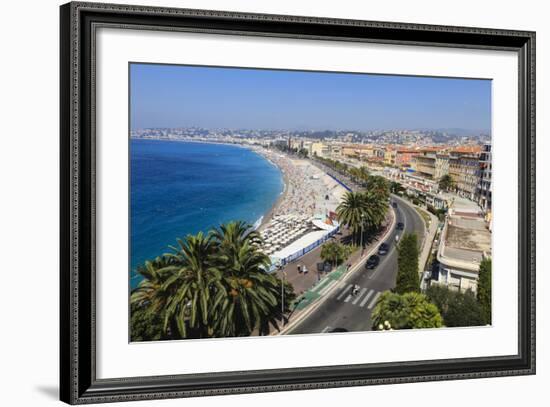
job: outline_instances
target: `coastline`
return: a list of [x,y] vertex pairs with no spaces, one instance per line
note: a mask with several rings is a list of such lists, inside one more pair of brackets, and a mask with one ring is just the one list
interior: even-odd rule
[[251,146],[250,150],[261,156],[279,169],[283,176],[284,190],[271,208],[263,217],[259,230],[263,230],[276,215],[290,214],[311,217],[318,215],[327,215],[335,210],[346,190],[334,179],[307,159],[295,158],[279,151],[264,149]]
[[[147,261],[165,253],[176,238],[183,238],[188,234],[195,234],[234,220],[244,220],[256,226],[270,219],[270,214],[277,206],[284,194],[286,187],[280,168],[250,149],[218,143],[171,143],[167,140],[132,138],[130,154],[135,165],[129,187],[132,192],[129,197],[129,246],[128,259],[132,288],[141,280],[135,271]],[[158,202],[150,197],[160,190],[169,198]],[[153,171],[154,177],[149,172],[153,162],[162,167],[161,171]],[[161,190],[151,182],[159,177],[163,180]],[[167,165],[157,159],[164,154],[168,155]],[[150,162],[144,167],[139,161],[144,155]],[[201,171],[205,171],[205,177],[195,172],[195,162]],[[188,157],[192,158],[199,154],[197,159],[188,162]],[[184,205],[178,202],[193,202]],[[217,170],[223,172],[216,175]]]
[[[269,223],[273,218],[274,215],[278,208],[280,208],[283,203],[287,197],[289,185],[289,181],[287,176],[285,172],[278,166],[277,167],[281,173],[282,177],[283,185],[283,190],[270,209],[263,215],[262,220],[257,230],[262,231]],[[263,156],[266,160],[268,159],[264,156]]]
[[192,139],[170,139],[152,138],[130,137],[130,140],[149,141],[171,142],[188,143],[203,144],[222,145],[231,146],[247,150],[259,156],[270,164],[277,168],[281,175],[281,180],[283,184],[283,189],[279,195],[268,210],[264,212],[262,216],[252,223],[254,225],[259,221],[259,225],[255,228],[259,231],[263,230],[268,223],[272,220],[274,214],[277,210],[285,201],[289,187],[289,180],[285,171],[266,154],[262,154],[262,152],[258,146],[254,146],[220,141],[200,140]]
[[336,204],[345,190],[333,180],[324,171],[305,159],[295,159],[281,152],[264,148],[259,146],[219,141],[184,139],[162,139],[130,137],[134,140],[168,141],[188,143],[225,145],[246,149],[256,154],[277,168],[281,174],[283,186],[283,190],[267,211],[252,223],[258,231],[264,230],[274,218],[275,214],[300,212],[312,216],[322,212],[326,214],[330,211],[335,209]]

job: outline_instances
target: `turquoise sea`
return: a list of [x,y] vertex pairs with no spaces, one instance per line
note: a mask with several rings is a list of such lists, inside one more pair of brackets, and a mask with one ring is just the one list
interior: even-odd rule
[[140,279],[135,272],[136,267],[145,261],[168,251],[168,245],[175,245],[176,238],[199,232],[232,220],[245,220],[253,225],[272,207],[284,188],[282,175],[279,169],[259,155],[247,149],[231,145],[185,142],[131,139],[130,144],[130,264],[131,287],[135,287]]

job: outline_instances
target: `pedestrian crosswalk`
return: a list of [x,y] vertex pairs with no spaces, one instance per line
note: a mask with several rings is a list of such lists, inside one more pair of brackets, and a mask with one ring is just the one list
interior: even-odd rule
[[381,294],[381,292],[376,290],[365,287],[359,287],[359,291],[357,291],[355,295],[353,292],[353,284],[349,284],[346,286],[342,286],[342,290],[337,293],[336,300],[351,304],[362,308],[365,307],[370,310],[373,309],[377,301]]

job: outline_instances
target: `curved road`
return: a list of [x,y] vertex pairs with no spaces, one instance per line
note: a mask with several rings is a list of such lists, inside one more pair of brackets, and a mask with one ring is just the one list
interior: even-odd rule
[[[391,244],[391,250],[386,256],[380,256],[380,264],[373,270],[366,270],[363,265],[347,281],[338,283],[339,287],[330,293],[330,298],[326,299],[315,311],[284,334],[302,334],[321,333],[334,331],[338,332],[353,331],[366,331],[371,330],[371,320],[370,315],[379,296],[383,291],[391,289],[395,286],[397,271],[397,253],[395,249],[395,235],[401,236],[404,232],[417,234],[420,247],[425,236],[425,228],[424,221],[415,209],[403,200],[392,195],[392,200],[399,203],[395,210],[397,217],[396,222],[404,222],[404,230],[395,229],[391,232],[386,241]],[[359,292],[354,296],[350,295],[353,283],[359,286]]]

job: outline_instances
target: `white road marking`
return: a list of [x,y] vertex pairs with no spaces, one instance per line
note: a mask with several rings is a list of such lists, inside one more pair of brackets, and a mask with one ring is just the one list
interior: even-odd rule
[[380,297],[381,293],[382,292],[378,292],[374,297],[370,303],[369,304],[367,308],[370,309],[372,309],[374,306],[378,298]]
[[350,284],[346,287],[347,288],[343,290],[337,298],[337,300],[340,300],[347,292],[348,291],[352,288],[352,284]]
[[359,306],[361,307],[365,307],[364,306],[369,299],[375,291],[373,290],[371,290],[365,297],[362,302],[361,302]]
[[350,301],[353,296],[352,294],[349,294],[344,301],[346,303]]
[[332,327],[328,326],[324,328],[321,332],[321,333],[325,333],[329,331],[331,328]]
[[367,291],[367,288],[363,288],[357,296],[356,299],[351,303],[355,305],[366,291]]

